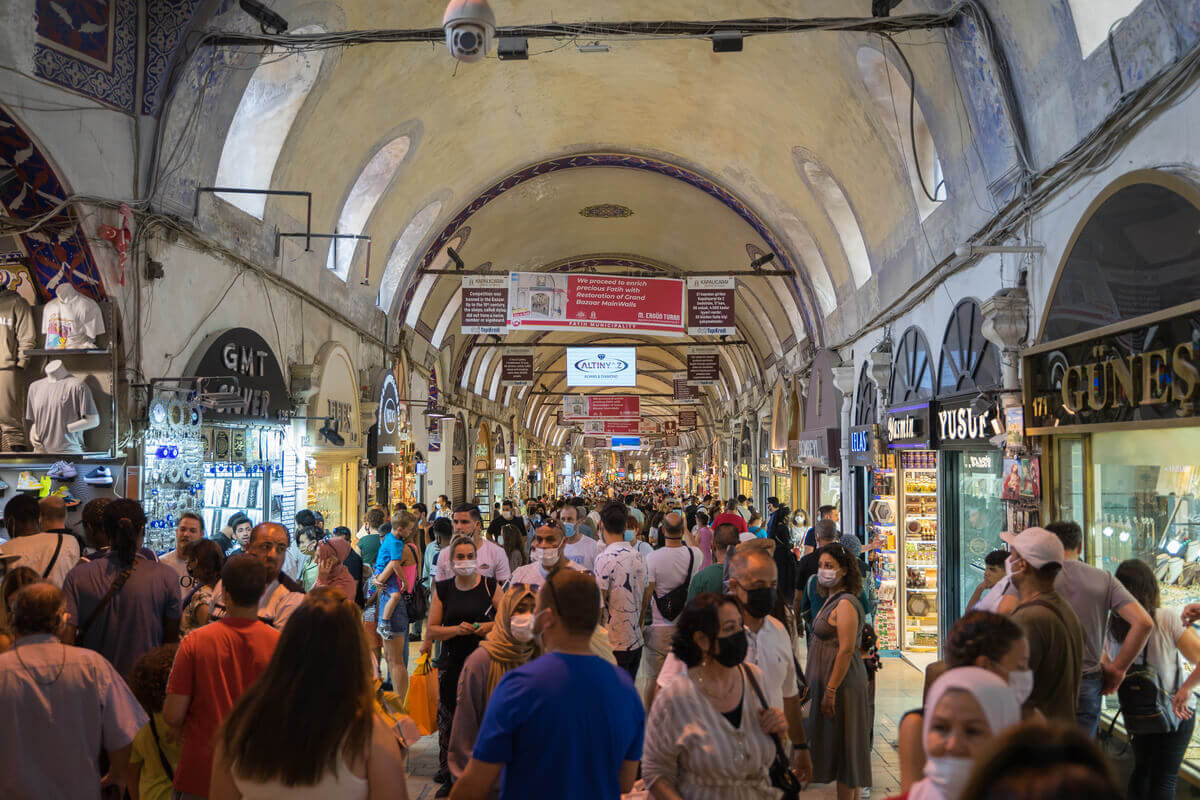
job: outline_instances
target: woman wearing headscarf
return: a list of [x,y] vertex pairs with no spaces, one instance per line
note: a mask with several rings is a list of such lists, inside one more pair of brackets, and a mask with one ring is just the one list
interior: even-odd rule
[[[534,623],[535,591],[523,584],[514,584],[504,592],[497,610],[495,624],[487,636],[465,662],[458,685],[457,703],[452,724],[448,761],[452,779],[456,781],[466,769],[489,698],[500,680],[507,672],[530,661],[540,650],[534,642]],[[498,785],[489,793],[489,799],[498,797]]]
[[352,550],[350,542],[339,536],[326,538],[318,544],[316,552],[316,561],[318,565],[318,574],[314,587],[330,587],[343,593],[347,599],[353,602],[356,596],[357,583],[344,563]]
[[895,800],[965,800],[964,791],[978,759],[1001,733],[1020,722],[1021,710],[1015,693],[1009,684],[991,671],[978,667],[960,667],[946,672],[931,687],[925,706],[923,736],[926,759],[923,778]]

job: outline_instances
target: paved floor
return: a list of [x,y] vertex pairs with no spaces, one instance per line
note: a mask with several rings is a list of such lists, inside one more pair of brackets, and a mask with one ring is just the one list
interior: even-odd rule
[[[873,772],[874,784],[871,795],[873,799],[885,798],[898,793],[899,781],[899,769],[895,743],[897,727],[903,713],[919,705],[923,682],[923,673],[898,657],[884,657],[884,666],[877,678],[876,713],[876,732],[873,749]],[[409,794],[413,800],[431,800],[439,787],[431,780],[437,769],[437,736],[433,735],[421,739],[411,748],[408,765],[410,776],[408,784]],[[804,794],[806,798],[835,798],[834,785],[814,787]]]

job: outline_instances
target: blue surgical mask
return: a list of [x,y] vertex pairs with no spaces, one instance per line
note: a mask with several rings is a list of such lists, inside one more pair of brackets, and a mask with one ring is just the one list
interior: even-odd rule
[[574,535],[575,527],[575,523],[567,523],[563,522],[562,525],[566,537],[569,538]]
[[633,541],[635,538],[635,531],[628,529],[624,531],[624,541],[629,542]]

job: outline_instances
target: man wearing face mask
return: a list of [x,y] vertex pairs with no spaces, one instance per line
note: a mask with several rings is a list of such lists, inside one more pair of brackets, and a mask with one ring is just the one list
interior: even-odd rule
[[489,524],[487,534],[489,540],[496,542],[501,542],[501,531],[504,526],[510,524],[519,528],[523,538],[528,535],[523,518],[517,515],[511,500],[505,499],[501,505],[501,512]]
[[[476,505],[465,503],[454,507],[452,518],[454,535],[471,536],[476,545],[477,551],[476,571],[479,575],[494,578],[501,583],[507,581],[511,574],[508,557],[503,548],[494,542],[483,537],[482,518]],[[450,580],[454,575],[450,560],[439,557],[437,561],[436,581]]]
[[568,503],[561,509],[559,517],[566,539],[566,544],[564,550],[565,557],[579,565],[583,570],[594,571],[595,559],[599,548],[597,542],[577,529],[581,515],[579,507]]
[[547,654],[511,671],[501,678],[488,702],[469,763],[450,794],[451,800],[482,800],[499,780],[501,800],[537,797],[579,800],[608,800],[632,789],[641,755],[645,713],[630,676],[592,653],[590,642],[600,616],[600,594],[592,577],[564,568],[553,575],[538,592],[535,611],[536,625]]
[[595,578],[603,596],[603,605],[608,613],[607,627],[617,664],[624,669],[636,680],[644,643],[642,628],[643,615],[649,601],[648,570],[645,560],[635,547],[631,530],[626,531],[627,509],[623,503],[609,502],[600,512],[605,548],[595,559]]
[[1026,528],[1019,534],[1003,533],[1000,537],[1010,545],[1009,565],[1011,580],[1018,590],[1020,602],[1011,617],[1024,631],[1029,643],[1029,668],[1034,672],[1034,687],[1025,705],[1041,711],[1047,718],[1075,724],[1085,645],[1085,636],[1077,614],[1054,587],[1065,560],[1064,548],[1059,538],[1045,528]]
[[563,555],[565,540],[562,529],[556,525],[544,525],[535,530],[532,538],[531,563],[522,566],[513,571],[511,578],[505,585],[506,588],[516,584],[524,584],[536,590],[544,584],[548,577],[561,569],[569,569],[575,571],[584,571],[579,565],[566,559]]

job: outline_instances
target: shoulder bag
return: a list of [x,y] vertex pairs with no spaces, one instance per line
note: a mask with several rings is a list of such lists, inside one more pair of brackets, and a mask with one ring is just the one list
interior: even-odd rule
[[64,534],[57,534],[57,540],[55,548],[51,558],[44,570],[41,576],[43,580],[48,579],[49,576],[58,559],[63,544]]
[[134,564],[122,571],[113,582],[108,591],[80,626],[77,630],[76,641],[81,643],[90,627],[103,610],[108,606],[114,597],[123,587],[128,580],[136,564],[136,559]]
[[[772,787],[782,791],[781,800],[798,800],[803,788],[798,777],[791,768],[790,763],[784,750],[781,738],[777,735],[772,735],[776,750],[775,758],[769,769],[769,776]],[[742,668],[745,678],[753,689],[763,709],[768,708],[764,694],[749,669],[743,664]]]
[[[428,589],[418,581],[412,586],[408,587],[410,591],[403,593],[402,598],[405,605],[408,618],[410,622],[423,620],[428,612],[430,600]],[[419,562],[415,547],[410,542],[406,547],[413,547],[415,559]],[[418,569],[421,564],[417,563]]]
[[168,760],[162,747],[153,714],[149,716],[149,724],[161,765],[169,780],[173,782],[174,778],[174,770]]
[[1141,654],[1141,663],[1135,662],[1130,668],[1117,690],[1120,713],[1124,717],[1126,731],[1132,735],[1159,734],[1175,731],[1178,724],[1172,708],[1173,697],[1163,686],[1161,676],[1156,668],[1148,664],[1145,647]]
[[684,581],[678,586],[661,596],[655,596],[654,601],[662,617],[668,621],[673,622],[681,613],[687,601],[687,594],[692,577],[692,571],[694,564],[694,552],[690,546],[687,547],[689,559],[687,572]]

